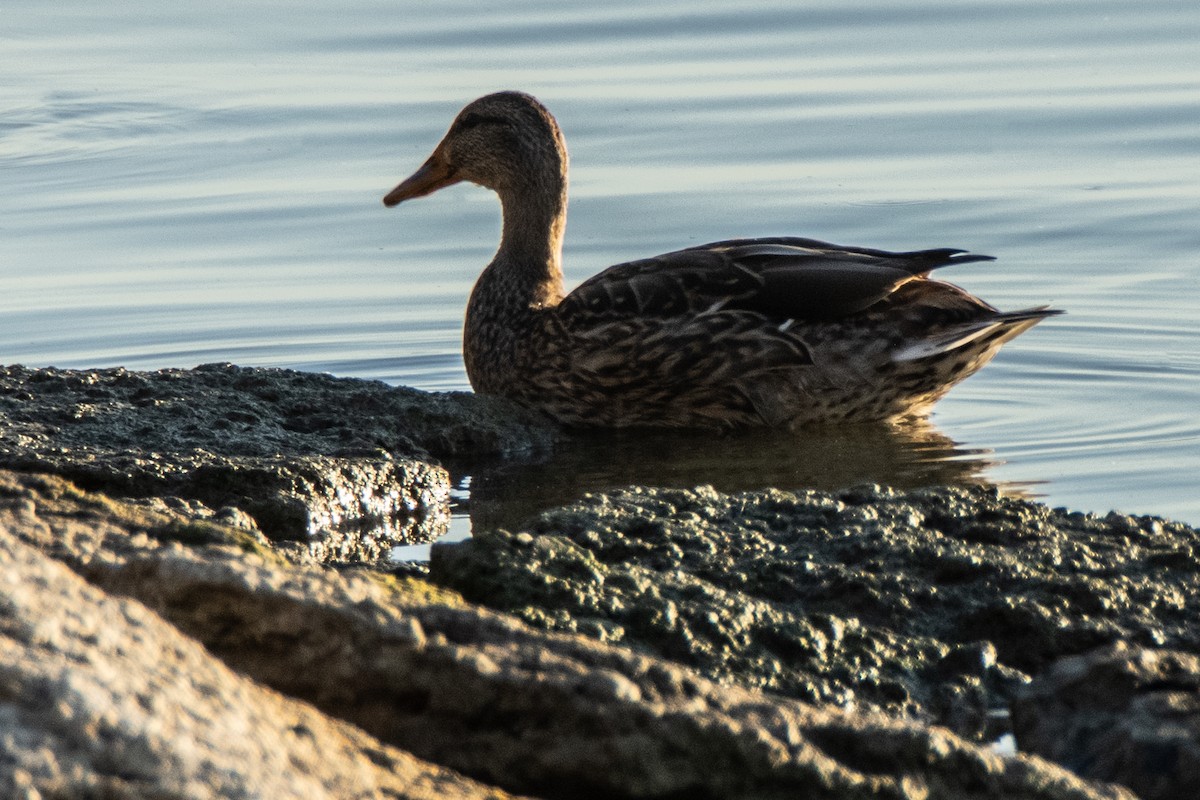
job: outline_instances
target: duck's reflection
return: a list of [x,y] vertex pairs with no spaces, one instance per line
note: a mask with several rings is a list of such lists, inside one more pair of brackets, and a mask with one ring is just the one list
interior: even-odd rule
[[469,508],[472,530],[480,531],[498,527],[514,528],[542,510],[575,501],[588,492],[609,491],[636,484],[663,487],[690,487],[707,483],[724,492],[771,488],[836,490],[863,483],[877,483],[900,488],[991,483],[984,475],[995,464],[990,451],[962,447],[924,419],[899,425],[879,424],[796,431],[756,431],[722,435],[689,432],[611,431],[583,434],[560,446],[548,460],[525,464],[509,463],[471,470]]

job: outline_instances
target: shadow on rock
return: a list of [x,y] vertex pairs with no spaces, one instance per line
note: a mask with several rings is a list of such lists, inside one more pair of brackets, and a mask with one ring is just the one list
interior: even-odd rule
[[1146,800],[1190,800],[1200,796],[1200,659],[1195,654],[1135,647],[1121,643],[1082,655],[1061,659],[1020,692],[1012,710],[1016,739],[1021,749],[1053,760],[1086,777],[1124,784]]

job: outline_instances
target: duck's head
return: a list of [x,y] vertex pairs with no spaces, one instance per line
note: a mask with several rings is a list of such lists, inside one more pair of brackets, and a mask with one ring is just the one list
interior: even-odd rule
[[494,190],[503,198],[512,194],[543,190],[559,191],[565,187],[567,156],[562,134],[552,115],[532,96],[520,92],[506,91],[485,96],[473,101],[462,110],[428,159],[418,170],[387,194],[383,202],[390,208],[405,200],[424,196],[461,181],[468,181]]

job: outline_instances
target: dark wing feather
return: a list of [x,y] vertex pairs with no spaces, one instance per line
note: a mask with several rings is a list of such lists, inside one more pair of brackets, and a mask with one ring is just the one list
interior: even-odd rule
[[560,310],[567,315],[669,317],[693,315],[721,309],[742,309],[784,319],[836,319],[862,311],[887,297],[901,285],[941,266],[993,259],[950,248],[896,253],[865,248],[843,247],[809,239],[782,237],[717,242],[615,266],[584,282],[564,300]]

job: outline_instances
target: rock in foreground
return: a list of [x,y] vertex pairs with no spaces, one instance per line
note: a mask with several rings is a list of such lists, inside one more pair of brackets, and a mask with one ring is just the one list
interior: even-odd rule
[[3,474],[0,508],[0,687],[0,718],[7,722],[0,781],[17,796],[94,797],[356,797],[485,796],[487,790],[446,768],[492,785],[549,798],[626,797],[778,798],[1131,798],[1119,789],[1085,782],[1037,758],[1004,758],[941,730],[873,715],[818,708],[741,688],[719,686],[676,664],[578,637],[536,631],[511,618],[473,608],[416,582],[386,582],[373,573],[298,567],[248,545],[230,528],[228,544],[219,541],[220,524],[205,523],[194,544],[181,544],[190,523],[79,491],[61,479]]
[[109,596],[5,532],[0,532],[0,796],[7,798],[297,798],[413,798],[502,798],[503,794],[375,740],[361,731],[239,676],[138,602]]
[[1191,800],[1200,796],[1200,658],[1192,654],[1136,648],[1120,644],[1084,655],[1062,659],[1019,694],[1013,709],[1014,728],[1019,746],[1070,767],[1081,775],[1127,785],[1147,800]]

